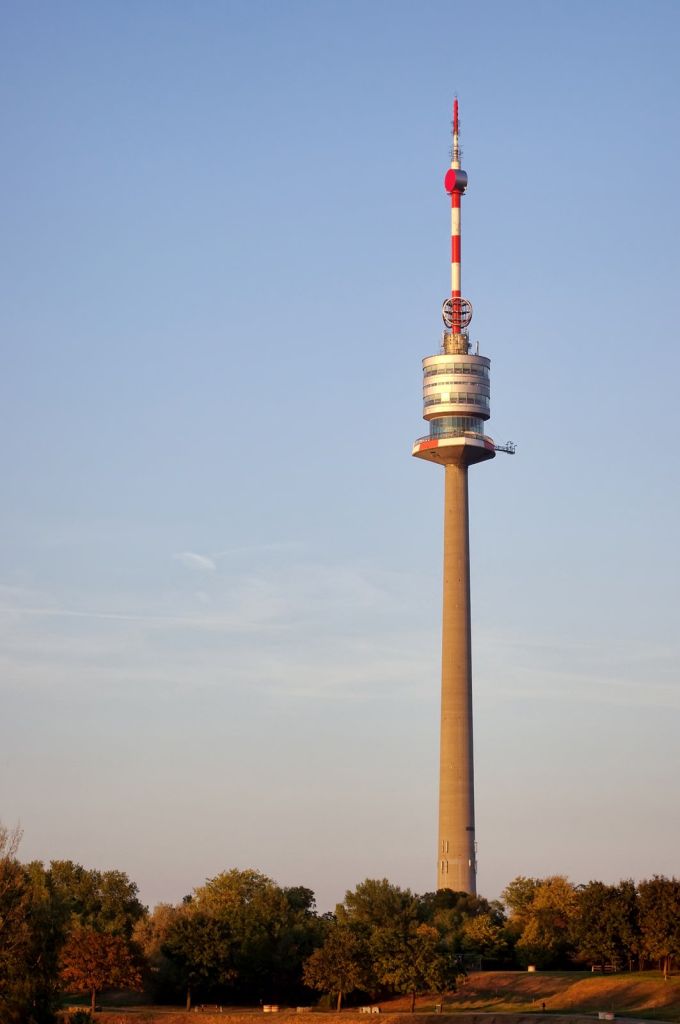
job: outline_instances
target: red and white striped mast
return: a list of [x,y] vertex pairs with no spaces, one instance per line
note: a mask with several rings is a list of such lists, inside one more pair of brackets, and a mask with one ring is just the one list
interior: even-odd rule
[[455,97],[453,107],[453,141],[451,153],[451,164],[444,181],[445,189],[451,198],[451,301],[444,304],[444,317],[446,325],[452,330],[454,335],[460,335],[471,319],[471,306],[466,300],[462,300],[461,285],[461,198],[467,187],[467,175],[460,166],[458,99]]

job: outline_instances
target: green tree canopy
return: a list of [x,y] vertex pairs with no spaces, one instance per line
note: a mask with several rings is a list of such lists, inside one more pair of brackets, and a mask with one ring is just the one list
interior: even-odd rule
[[441,994],[455,990],[457,976],[463,973],[458,956],[446,948],[437,929],[429,925],[412,923],[406,936],[401,935],[384,927],[375,933],[373,941],[374,969],[382,982],[398,993],[411,994],[411,1012],[415,1011],[416,996],[423,992],[434,990]]
[[124,872],[116,870],[102,871],[85,868],[71,861],[51,861],[48,872],[51,889],[69,914],[72,924],[130,938],[137,921],[143,918],[147,911],[138,898],[138,887]]
[[517,921],[524,922],[530,917],[533,904],[537,891],[541,884],[541,879],[518,876],[508,884],[502,893],[502,899],[509,911],[512,918]]
[[640,925],[642,937],[642,948],[645,955],[650,958],[660,960],[665,978],[670,975],[673,958],[680,956],[680,880],[656,875],[651,879],[640,882],[638,888],[639,896]]
[[201,985],[209,988],[234,980],[237,976],[234,960],[234,951],[230,931],[225,921],[193,907],[189,906],[177,912],[167,923],[160,950],[175,966],[185,988],[187,1012],[191,1009],[192,991]]
[[302,962],[322,940],[323,928],[314,908],[314,897],[312,891],[303,887],[282,888],[271,879],[257,871],[232,869],[215,876],[193,892],[192,906],[225,924],[231,936],[239,993],[242,998],[261,999],[272,1001],[301,994]]
[[58,953],[63,940],[63,914],[49,887],[41,863],[22,865],[16,858],[22,834],[20,828],[10,830],[0,824],[0,1021],[4,1024],[39,1024],[51,1020],[58,994]]
[[367,929],[404,927],[407,931],[410,922],[416,919],[417,911],[417,901],[409,889],[404,890],[385,879],[367,879],[354,889],[346,892],[344,902],[336,907],[336,916],[339,923],[362,926]]
[[282,890],[291,910],[304,915],[312,916],[316,916],[316,901],[314,891],[303,886],[286,887]]
[[364,985],[367,972],[368,954],[365,942],[353,927],[341,924],[333,924],[329,929],[324,942],[305,962],[303,972],[304,983],[310,987],[330,995],[337,994],[337,1011],[341,1009],[343,997]]
[[451,952],[462,954],[478,954],[496,959],[505,952],[507,945],[504,929],[505,917],[502,906],[498,901],[490,902],[484,898],[466,893],[447,890],[440,890],[418,896],[418,919],[437,928],[444,943]]
[[592,881],[577,890],[575,911],[570,920],[571,936],[574,943],[576,958],[594,965],[630,963],[639,949],[639,926],[636,890],[633,881],[623,881],[617,885],[607,885],[598,881]]

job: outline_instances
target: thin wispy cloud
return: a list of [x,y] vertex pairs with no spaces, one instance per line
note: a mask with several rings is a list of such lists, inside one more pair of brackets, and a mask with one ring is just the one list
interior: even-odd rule
[[[428,651],[435,648],[421,622],[405,628],[398,613],[413,585],[411,577],[348,565],[304,564],[283,570],[217,573],[210,580],[210,592],[162,587],[143,594],[122,590],[94,594],[62,589],[52,593],[30,588],[0,588],[0,633],[3,677],[7,686],[98,690],[103,691],[141,684],[194,689],[218,683],[223,688],[258,690],[273,700],[311,698],[365,702],[389,690],[404,695],[420,687]],[[425,674],[434,675],[434,664]]]
[[173,555],[174,559],[190,569],[205,572],[215,572],[217,568],[216,562],[210,557],[193,552],[181,552]]
[[[2,672],[6,683],[54,687],[58,676],[67,687],[122,687],[148,677],[150,685],[195,689],[228,679],[231,689],[255,689],[275,701],[315,699],[362,703],[381,698],[387,690],[403,699],[423,700],[439,676],[438,625],[425,613],[415,618],[410,595],[421,590],[423,582],[406,573],[389,573],[362,565],[309,563],[249,571],[216,572],[201,563],[215,564],[211,557],[184,552],[210,582],[210,592],[163,587],[141,594],[123,590],[93,595],[77,591],[44,592],[30,588],[0,587],[0,636],[3,648]],[[543,638],[534,644],[525,637],[480,630],[476,646],[476,693],[478,702],[581,703],[678,709],[678,692],[673,669],[678,651],[672,646],[630,644],[605,654],[597,644],[566,645],[557,638]]]
[[214,553],[213,558],[216,559],[229,558],[235,556],[241,557],[246,554],[250,555],[262,553],[264,554],[276,552],[289,553],[303,550],[304,546],[301,541],[283,541],[253,544],[244,544],[224,549]]
[[479,634],[476,647],[476,670],[475,688],[478,700],[491,704],[513,701],[622,707],[680,709],[680,691],[677,668],[680,651],[678,644],[619,640],[617,644],[588,642],[566,643],[548,638],[535,643],[524,637],[514,638],[492,631]]

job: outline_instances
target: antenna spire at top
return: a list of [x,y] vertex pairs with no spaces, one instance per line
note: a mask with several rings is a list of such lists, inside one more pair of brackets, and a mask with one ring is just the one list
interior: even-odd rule
[[458,99],[456,95],[453,102],[453,136],[452,159],[452,166],[456,167],[460,167],[459,131]]

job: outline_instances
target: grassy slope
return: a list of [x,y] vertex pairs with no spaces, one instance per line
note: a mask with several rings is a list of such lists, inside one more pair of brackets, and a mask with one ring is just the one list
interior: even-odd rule
[[[446,1001],[447,1009],[462,1012],[510,1012],[521,1013],[541,1011],[541,1004],[545,1001],[546,1013],[593,1013],[603,1009],[635,1016],[680,1022],[680,977],[664,982],[660,974],[653,972],[604,976],[574,972],[538,972],[534,974],[519,972],[489,972],[472,975],[456,994]],[[383,1010],[403,1010],[407,1008],[408,1000],[401,999],[383,1004]],[[422,999],[418,1004],[422,1009],[431,1008],[432,1000]]]

